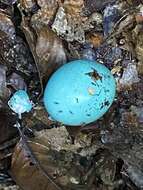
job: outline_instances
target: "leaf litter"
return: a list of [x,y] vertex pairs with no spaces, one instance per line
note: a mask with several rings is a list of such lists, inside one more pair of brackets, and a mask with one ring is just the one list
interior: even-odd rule
[[[143,88],[143,0],[116,1],[112,0],[97,1],[91,0],[80,1],[72,0],[37,0],[31,1],[24,0],[14,1],[2,0],[0,3],[0,42],[1,46],[0,51],[0,122],[1,137],[0,144],[0,175],[1,189],[31,189],[44,190],[49,189],[88,190],[118,190],[123,189],[132,190],[143,189],[143,163],[142,155],[143,137],[143,95],[142,97]],[[71,127],[65,126],[52,120],[46,112],[42,102],[43,90],[47,81],[53,72],[62,65],[71,60],[75,60],[81,58],[95,60],[103,64],[111,70],[117,82],[117,93],[114,103],[108,112],[100,120],[85,126]],[[30,96],[35,105],[32,111],[28,113],[24,113],[20,122],[20,127],[14,128],[15,124],[20,121],[15,113],[11,111],[7,104],[8,101],[16,90],[26,90]]]

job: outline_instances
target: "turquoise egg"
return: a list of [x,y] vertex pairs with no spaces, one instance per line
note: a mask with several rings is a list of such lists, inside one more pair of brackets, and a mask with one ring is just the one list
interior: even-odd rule
[[32,102],[30,100],[28,95],[26,91],[22,90],[19,90],[15,92],[8,102],[9,107],[16,113],[20,116],[18,117],[21,118],[21,114],[25,112],[30,112],[33,106]]
[[107,67],[94,61],[84,60],[77,60],[68,63],[59,68],[51,77],[48,82],[45,89],[44,96],[44,104],[48,113],[53,119],[62,123],[66,125],[75,126],[87,124],[94,121],[98,119],[105,114],[111,105],[114,99],[116,90],[116,83],[114,78],[110,71]]

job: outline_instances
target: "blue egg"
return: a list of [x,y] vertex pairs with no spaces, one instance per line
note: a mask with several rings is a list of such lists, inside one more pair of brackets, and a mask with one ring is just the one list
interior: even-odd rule
[[32,102],[29,99],[29,97],[27,93],[25,93],[27,92],[23,90],[19,90],[15,92],[8,102],[9,107],[16,113],[20,116],[18,117],[21,118],[21,115],[22,113],[31,111],[31,110],[33,106]]
[[87,124],[96,120],[100,118],[103,114],[107,112],[113,101],[115,96],[116,88],[116,83],[114,78],[110,71],[105,66],[94,61],[84,60],[77,60],[68,63],[59,68],[51,77],[46,86],[44,94],[44,104],[50,116],[57,121],[61,122],[66,125],[75,126]]

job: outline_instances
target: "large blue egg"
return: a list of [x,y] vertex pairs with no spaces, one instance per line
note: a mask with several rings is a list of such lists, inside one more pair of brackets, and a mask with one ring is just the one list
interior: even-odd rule
[[77,60],[68,63],[64,65],[55,72],[51,77],[46,86],[44,94],[44,103],[47,110],[51,117],[57,121],[61,122],[66,125],[74,126],[87,124],[96,120],[100,118],[108,110],[111,105],[113,101],[115,96],[116,86],[115,80],[113,76],[109,70],[103,65],[93,61],[85,60]]

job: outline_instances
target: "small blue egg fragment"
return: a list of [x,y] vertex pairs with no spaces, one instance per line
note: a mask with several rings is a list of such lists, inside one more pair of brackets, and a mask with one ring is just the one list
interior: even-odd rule
[[21,115],[22,113],[31,111],[33,105],[31,101],[30,102],[29,97],[27,93],[25,92],[27,91],[21,90],[17,90],[19,91],[15,92],[8,102],[9,107],[16,113],[18,114],[21,119]]
[[113,101],[115,96],[116,87],[116,83],[114,78],[110,71],[103,65],[98,63],[94,61],[84,60],[77,60],[68,63],[59,68],[51,77],[46,86],[44,94],[44,104],[48,112],[52,118],[66,125],[75,126],[87,124],[96,120],[100,118],[103,114],[107,112]]

